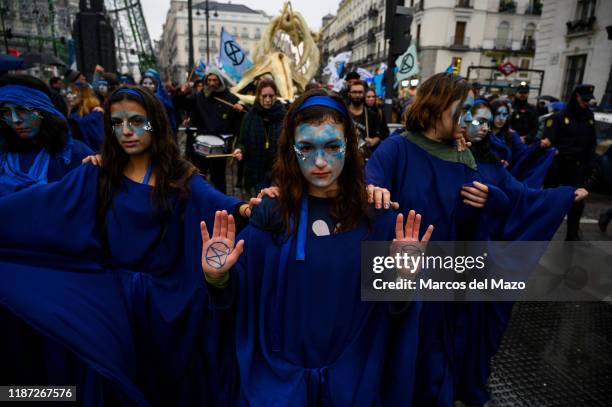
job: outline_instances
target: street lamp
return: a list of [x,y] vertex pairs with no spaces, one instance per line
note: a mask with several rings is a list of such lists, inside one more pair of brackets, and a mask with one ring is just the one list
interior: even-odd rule
[[4,18],[9,9],[8,8],[5,4],[6,3],[2,2],[0,8],[0,20],[2,28],[4,41],[5,49],[5,50],[8,55],[8,51],[9,51],[7,34],[5,26],[5,22]]
[[188,63],[190,68],[193,68],[195,64],[194,61],[193,33],[193,25],[192,4],[192,0],[187,0],[188,14],[188,45],[189,49],[188,56]]
[[489,92],[492,86],[492,83],[494,76],[495,67],[497,63],[497,61],[495,58],[491,58],[491,72],[489,80]]
[[[209,1],[207,0],[205,2],[205,8],[206,30],[206,55],[207,65],[211,64],[210,63],[210,39],[209,24],[210,14]],[[213,16],[218,18],[218,14],[216,8],[215,7]],[[198,10],[197,15],[200,15],[200,12]]]

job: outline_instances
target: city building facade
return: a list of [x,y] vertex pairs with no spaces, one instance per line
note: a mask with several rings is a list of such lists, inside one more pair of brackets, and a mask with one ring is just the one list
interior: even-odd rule
[[322,60],[323,65],[327,62],[328,58],[346,51],[352,51],[349,67],[361,67],[372,71],[379,67],[381,62],[386,62],[386,42],[384,38],[384,23],[386,2],[382,0],[341,0],[335,17],[327,16],[327,24],[324,18],[320,39]]
[[[422,0],[418,1],[410,0],[407,5],[414,7],[415,12],[411,30],[413,41],[417,46],[422,78],[425,78],[437,72],[443,72],[452,66],[455,73],[479,83],[489,91],[496,92],[512,92],[513,87],[524,80],[535,90],[539,89],[541,82],[541,75],[526,69],[533,69],[533,62],[536,46],[536,34],[542,11],[542,3],[538,0]],[[474,67],[496,67],[508,62],[524,70],[505,75],[495,69],[475,69]]]
[[546,70],[543,86],[543,93],[566,100],[577,83],[588,83],[595,86],[595,97],[599,103],[604,93],[612,65],[612,41],[608,39],[606,28],[612,26],[612,3],[602,0],[544,0],[543,15],[536,38],[539,45],[536,52],[534,65],[538,68]]
[[[221,28],[235,37],[248,56],[253,54],[265,31],[270,19],[263,11],[255,10],[240,4],[209,1],[209,27],[208,31],[210,63],[214,63],[215,57],[219,55]],[[164,24],[161,38],[157,45],[158,49],[158,63],[164,76],[176,82],[184,82],[192,67],[188,66],[189,55],[188,10],[186,0],[172,0]],[[207,43],[205,1],[194,1],[192,13],[194,58],[196,64],[200,59],[207,63]]]
[[0,5],[0,21],[3,36],[1,46],[2,52],[17,55],[29,52],[52,52],[61,59],[66,60],[68,55],[69,43],[72,37],[72,29],[75,16],[79,10],[79,0],[58,0],[54,1],[42,0],[1,0]]

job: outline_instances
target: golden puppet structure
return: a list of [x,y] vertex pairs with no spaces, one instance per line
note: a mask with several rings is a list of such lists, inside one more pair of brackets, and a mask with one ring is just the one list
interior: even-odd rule
[[239,83],[232,88],[232,92],[240,96],[242,100],[252,103],[252,97],[239,94],[242,90],[262,76],[269,76],[277,85],[279,92],[278,97],[292,102],[298,94],[303,92],[306,86],[316,73],[319,65],[320,55],[316,43],[318,35],[310,30],[301,13],[293,10],[290,2],[285,2],[280,15],[273,18],[267,28],[253,56],[253,66],[245,72]]

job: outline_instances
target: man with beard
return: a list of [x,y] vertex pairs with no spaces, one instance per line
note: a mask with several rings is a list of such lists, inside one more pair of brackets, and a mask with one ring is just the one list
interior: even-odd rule
[[379,119],[376,113],[365,107],[365,93],[366,87],[363,81],[358,81],[351,84],[348,89],[349,105],[349,112],[358,133],[359,139],[359,146],[365,158],[369,157],[380,143],[381,139]]
[[513,100],[512,109],[513,111],[510,118],[510,127],[518,133],[526,144],[531,144],[533,141],[538,128],[538,112],[534,105],[528,103],[529,87],[522,81]]
[[[211,67],[204,79],[205,83],[203,91],[196,94],[191,117],[191,125],[198,129],[197,134],[221,136],[227,134],[238,135],[240,131],[241,117],[244,107],[238,103],[239,99],[228,90],[219,71]],[[226,160],[222,158],[215,158],[207,159],[193,154],[194,164],[202,171],[209,168],[212,184],[220,191],[226,194],[226,185],[225,172]]]

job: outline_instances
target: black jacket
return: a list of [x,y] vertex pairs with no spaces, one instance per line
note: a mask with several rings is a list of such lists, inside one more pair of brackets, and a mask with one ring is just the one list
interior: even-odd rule
[[550,118],[546,120],[543,136],[551,141],[552,145],[559,150],[559,158],[575,160],[586,163],[590,162],[594,155],[596,146],[596,137],[593,112],[588,109],[568,109],[559,112]]
[[196,96],[190,119],[191,125],[197,128],[199,134],[217,135],[228,134],[238,135],[240,130],[241,118],[241,114],[228,105],[219,100],[223,100],[231,104],[235,104],[239,101],[238,97],[232,94],[227,90],[223,90],[218,92],[213,92],[207,97],[204,92],[199,92]]
[[538,113],[536,107],[530,104],[519,100],[515,100],[512,105],[513,111],[510,117],[510,127],[514,130],[521,136],[526,137],[528,143],[530,143],[534,138],[538,128]]

